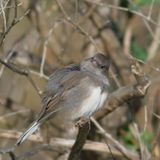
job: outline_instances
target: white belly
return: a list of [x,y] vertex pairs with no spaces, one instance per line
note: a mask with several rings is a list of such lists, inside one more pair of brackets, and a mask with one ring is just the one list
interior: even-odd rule
[[82,104],[79,111],[77,111],[77,117],[79,117],[79,118],[83,116],[85,117],[89,117],[95,112],[102,107],[107,97],[107,93],[106,92],[102,93],[101,88],[99,87],[95,88],[91,88],[91,92],[90,96],[86,97],[86,99]]

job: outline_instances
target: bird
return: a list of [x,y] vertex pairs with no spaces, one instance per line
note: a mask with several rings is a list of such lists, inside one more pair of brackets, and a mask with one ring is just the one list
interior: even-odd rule
[[76,125],[80,126],[84,123],[97,111],[102,107],[108,96],[109,81],[107,74],[109,69],[110,63],[110,58],[101,53],[98,53],[93,56],[83,60],[78,64],[72,64],[60,69],[58,69],[50,75],[48,82],[45,89],[43,93],[42,104],[42,108],[40,112],[35,120],[24,133],[20,136],[16,142],[16,145],[20,145],[23,142],[32,134],[47,120],[51,118],[55,114],[59,112],[63,113],[67,118],[67,120],[73,121]]

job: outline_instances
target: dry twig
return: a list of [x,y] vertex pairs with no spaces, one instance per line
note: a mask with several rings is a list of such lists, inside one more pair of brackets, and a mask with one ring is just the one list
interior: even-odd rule
[[[56,138],[51,138],[48,144],[45,144],[42,137],[41,138],[39,134],[33,134],[27,139],[30,141],[38,143],[43,143],[46,147],[47,145],[54,149],[55,147],[59,147],[72,148],[72,147],[75,142],[76,141],[72,139]],[[107,147],[105,143],[89,141],[86,141],[85,146],[84,144],[83,150],[95,151],[96,152],[105,153],[109,154],[110,152]],[[18,139],[22,132],[15,131],[11,130],[2,130],[1,128],[0,133],[0,138],[4,138],[14,140]],[[10,151],[14,151],[15,150],[14,146],[13,148],[5,149],[0,149],[0,153],[3,154],[4,154]],[[117,156],[123,156],[118,152],[120,151],[117,151],[112,147],[111,146],[113,154]]]
[[0,59],[0,63],[4,65],[11,70],[16,73],[26,77],[37,92],[40,97],[41,97],[42,92],[32,78],[29,71],[21,68],[17,66],[14,64],[7,62],[9,63],[7,63]]
[[101,52],[101,51],[98,47],[95,41],[90,34],[86,31],[85,32],[85,28],[84,30],[80,25],[73,22],[70,16],[69,17],[62,5],[59,0],[56,0],[56,2],[57,4],[64,16],[67,21],[68,22],[76,29],[83,35],[85,35],[94,46],[97,52]]
[[[14,19],[13,19],[11,24],[7,27],[6,28],[4,32],[2,34],[0,41],[0,45],[1,47],[4,41],[6,36],[13,27],[18,23],[23,20],[26,15],[31,11],[29,10],[27,10],[24,14],[24,15],[18,18],[17,17],[17,8],[16,6],[15,8]],[[15,1],[16,5],[17,6],[17,4]]]

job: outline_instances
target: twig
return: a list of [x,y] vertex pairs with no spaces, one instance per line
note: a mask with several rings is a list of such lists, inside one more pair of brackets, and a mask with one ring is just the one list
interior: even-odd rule
[[143,131],[145,131],[147,127],[148,118],[147,115],[147,105],[145,105],[144,108],[144,126]]
[[155,113],[152,114],[157,118],[160,119],[160,115],[159,115]]
[[[15,8],[16,7],[12,5],[8,6],[10,5],[7,6],[7,3],[11,0],[9,0],[5,3],[4,8],[7,9]],[[17,7],[21,6],[23,3],[21,2],[17,4]],[[2,9],[0,9],[0,15],[2,13]]]
[[[156,54],[156,52],[160,43],[160,11],[158,17],[158,21],[156,27],[155,34],[152,29],[152,28],[149,23],[150,20],[152,20],[151,17],[152,12],[154,3],[155,3],[155,0],[152,0],[152,1],[149,11],[147,18],[148,19],[144,18],[143,17],[143,21],[146,27],[150,33],[153,38],[152,44],[151,45],[148,49],[148,57],[147,59],[149,60],[153,58]],[[135,6],[136,5],[131,2],[133,1],[129,1],[131,4]],[[140,10],[139,13],[143,14]]]
[[0,59],[0,63],[4,65],[11,70],[12,70],[12,71],[24,76],[28,76],[28,71],[27,71],[23,69],[18,68],[17,66],[10,63],[7,63]]
[[152,0],[152,3],[151,3],[148,15],[148,18],[150,21],[151,17],[153,8],[155,1],[156,0]]
[[100,49],[99,49],[91,35],[87,32],[79,25],[75,24],[72,20],[71,17],[67,16],[69,15],[67,14],[59,0],[55,0],[57,4],[64,16],[67,21],[68,22],[76,29],[83,35],[85,35],[90,41],[94,46],[97,52],[101,52]]
[[145,144],[144,145],[141,139],[141,137],[138,127],[138,125],[134,122],[132,126],[130,127],[133,135],[138,141],[140,149],[140,152],[141,160],[150,160],[151,159],[151,155],[148,150]]
[[123,45],[124,51],[124,55],[125,53],[127,57],[128,56],[130,52],[131,41],[132,35],[132,24],[130,21],[128,25],[126,28],[126,29],[124,36]]
[[[7,0],[6,3],[3,5],[3,3],[2,4],[3,7],[0,8],[0,15],[1,13],[3,14],[2,12],[4,11],[4,9],[9,8],[7,6],[10,0]],[[2,1],[3,2],[3,1]]]
[[[10,52],[9,53],[5,59],[3,60],[6,64],[7,63],[14,53],[14,47],[13,50]],[[5,68],[5,65],[3,65],[0,69],[0,77],[1,77]]]
[[[89,5],[88,8],[90,10],[86,10],[88,11],[84,14],[86,15],[83,15],[83,18],[78,21],[77,25],[80,25],[88,19],[86,18],[89,18],[95,10],[97,7],[97,5],[96,4],[92,4],[92,6]],[[101,0],[97,0],[97,2],[101,2]]]
[[6,22],[6,18],[4,9],[5,9],[3,5],[3,0],[1,0],[0,3],[1,8],[2,12],[2,14],[4,25],[4,32],[6,32],[7,28]]
[[95,117],[97,119],[99,119],[105,116],[123,104],[127,102],[131,99],[139,97],[143,97],[146,94],[147,90],[151,83],[149,77],[143,73],[139,64],[136,59],[132,59],[132,58],[130,59],[132,64],[131,66],[132,72],[134,75],[137,81],[137,84],[130,85],[122,87],[117,90],[109,95],[107,102],[107,104],[106,108],[96,114]]
[[44,74],[42,75],[38,72],[34,70],[30,69],[29,72],[34,75],[38,76],[47,80],[49,80],[49,77],[48,76]]
[[14,22],[17,18],[17,0],[14,0],[14,16],[13,20]]
[[110,68],[110,74],[118,88],[120,88],[122,86],[119,80],[115,75],[113,71],[112,65]]
[[150,18],[149,19],[147,15],[146,17],[143,13],[135,11],[136,10],[132,10],[128,8],[116,6],[110,4],[106,4],[101,2],[99,3],[98,1],[98,3],[94,1],[89,0],[85,0],[85,1],[96,4],[96,5],[101,6],[106,6],[107,8],[116,9],[121,11],[128,12],[132,13],[144,19],[157,26],[160,26],[160,24],[157,23],[157,22]]
[[26,76],[29,81],[34,88],[37,92],[40,97],[42,98],[42,92],[35,82],[34,81],[30,75],[29,73],[28,76]]
[[0,116],[0,120],[3,120],[4,118],[8,118],[12,116],[14,116],[18,114],[26,112],[24,113],[29,112],[30,112],[30,109],[23,109],[21,110],[20,110],[13,112]]
[[[153,40],[151,44],[148,49],[148,58],[147,59],[149,60],[153,58],[153,56],[154,58],[157,52],[157,50],[160,44],[160,27],[158,26],[156,27],[155,32],[154,34],[152,30],[152,29],[148,23],[146,25],[151,34],[153,38]],[[156,23],[160,24],[160,11],[158,17],[158,22]]]
[[[10,27],[9,25],[6,30],[2,35],[2,37],[0,41],[0,45],[1,47],[4,41],[6,36],[11,29],[19,22],[24,19],[24,18],[30,11],[31,10],[27,10],[24,14],[24,15],[18,18],[14,19],[13,20],[11,24],[10,23]],[[15,15],[17,15],[16,12]]]
[[[95,151],[96,152],[105,153],[109,154],[110,153],[105,143],[89,141],[85,141],[87,142],[84,144],[83,150]],[[75,142],[75,140],[71,139],[57,138],[53,137],[55,138],[51,138],[48,145],[52,147],[54,149],[56,147],[62,147],[71,148]],[[10,130],[4,130],[0,129],[0,138],[5,138],[13,140],[15,140],[23,133],[21,132]],[[38,134],[33,134],[27,139],[30,141],[37,143],[44,143],[43,138]],[[2,154],[7,153],[10,151],[14,151],[15,147],[7,149],[0,149],[0,153]],[[118,152],[112,147],[111,146],[113,154],[117,156],[122,156],[119,152],[118,150]]]
[[16,157],[16,160],[22,160],[30,157],[34,155],[43,150],[51,151],[55,151],[59,153],[61,153],[63,150],[56,149],[56,148],[49,144],[42,144],[42,145],[34,147],[35,148],[32,148],[26,152],[24,153],[22,153]]
[[120,154],[121,152],[123,156],[124,154],[126,158],[127,156],[127,159],[139,159],[138,153],[137,155],[135,152],[131,152],[131,151],[127,149],[122,145],[115,139],[111,136],[113,135],[111,135],[105,131],[97,121],[92,117],[91,116],[91,120],[98,129],[103,136],[108,139],[113,143],[116,145],[116,150],[117,148],[119,152],[120,150]]
[[11,70],[16,73],[26,77],[32,85],[37,92],[40,97],[43,97],[41,96],[42,92],[39,88],[34,82],[32,78],[29,73],[29,71],[16,66],[16,65],[9,63],[7,63],[0,59],[0,63],[4,65]]
[[47,52],[47,46],[50,38],[54,30],[58,25],[58,24],[62,22],[60,20],[59,22],[55,22],[49,31],[46,39],[43,46],[42,58],[40,68],[40,77],[43,77],[44,75],[44,66]]

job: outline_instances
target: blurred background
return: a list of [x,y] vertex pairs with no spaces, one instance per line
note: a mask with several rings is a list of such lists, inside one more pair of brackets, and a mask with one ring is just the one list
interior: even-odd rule
[[[72,63],[78,63],[83,59],[92,56],[98,52],[102,52],[110,57],[112,62],[109,72],[110,88],[111,93],[121,87],[134,84],[136,83],[135,78],[131,72],[130,65],[128,57],[133,56],[140,62],[143,72],[148,75],[152,83],[147,93],[144,98],[134,98],[108,115],[98,119],[98,123],[105,129],[106,133],[110,134],[124,147],[138,155],[143,153],[144,148],[145,158],[141,155],[140,159],[160,159],[160,102],[159,98],[160,94],[160,0],[61,0],[0,0],[0,58],[7,63],[16,65],[18,69],[29,71],[29,76],[24,76],[13,71],[0,64],[0,148],[6,148],[12,146],[15,142],[17,137],[16,133],[24,130],[35,118],[42,106],[41,103],[40,93],[44,90],[49,75],[59,68]],[[43,139],[43,142],[36,141],[27,141],[20,147],[16,148],[14,152],[18,159],[37,159],[41,160],[45,159],[50,160],[66,159],[66,154],[69,150],[65,146],[43,147],[42,144],[46,144],[54,137],[75,139],[77,133],[73,125],[61,123],[61,118],[57,117],[45,123],[37,134]],[[129,159],[122,155],[109,152],[83,151],[81,160],[98,160],[123,159]],[[106,142],[105,138],[92,126],[88,139],[97,142]],[[5,159],[7,160],[13,158],[8,154],[0,155],[0,159]],[[108,142],[111,146],[113,142]]]

